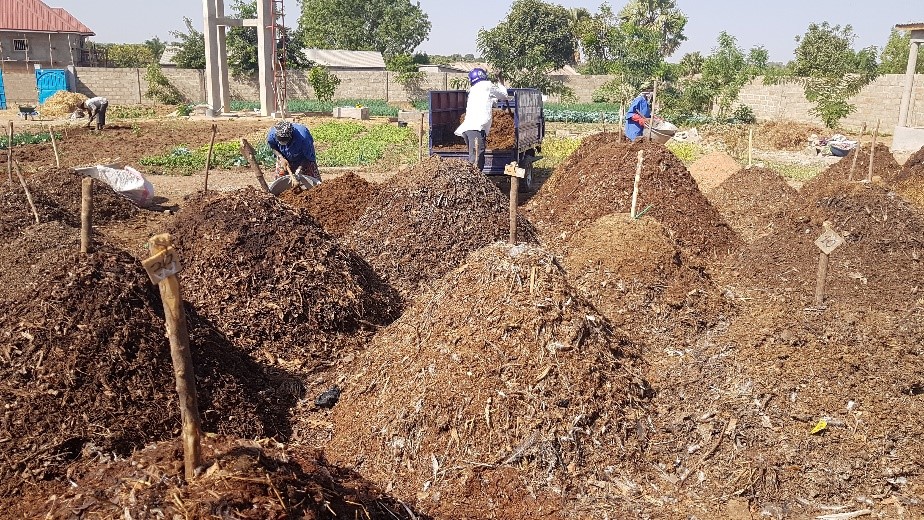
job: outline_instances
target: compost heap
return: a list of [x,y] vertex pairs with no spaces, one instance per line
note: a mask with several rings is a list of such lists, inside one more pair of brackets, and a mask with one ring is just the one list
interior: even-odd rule
[[185,266],[182,276],[185,297],[233,342],[254,356],[304,372],[332,362],[336,355],[349,350],[378,327],[394,320],[400,312],[399,297],[363,260],[328,234],[303,210],[292,208],[271,195],[250,187],[233,192],[195,196],[182,208],[172,231]]
[[[512,111],[494,108],[492,112],[492,123],[486,139],[486,150],[505,150],[514,148],[516,142],[515,125]],[[467,148],[460,136],[457,140],[454,133],[456,129],[465,119],[465,114],[460,115],[459,125],[455,125],[448,129],[448,136],[452,137],[455,143],[440,143],[435,147],[443,150],[450,149],[457,149],[462,150]]]
[[211,436],[203,439],[202,453],[208,467],[204,473],[188,483],[182,481],[182,445],[178,439],[149,446],[126,459],[94,461],[79,465],[71,474],[76,485],[50,497],[42,497],[11,506],[0,518],[79,518],[231,518],[245,520],[267,520],[335,518],[383,520],[425,519],[387,496],[354,473],[329,465],[320,453],[314,451],[298,452],[269,440],[254,442],[222,436]]
[[[13,500],[25,484],[64,477],[66,465],[75,460],[105,454],[125,455],[149,442],[174,436],[180,424],[170,352],[159,300],[139,262],[127,254],[100,243],[92,255],[79,255],[75,238],[78,231],[55,221],[28,227],[20,237],[0,247],[0,260],[9,272],[22,274],[31,281],[5,290],[0,304],[0,399],[5,405],[0,425],[0,451],[6,463],[0,466],[0,496]],[[249,437],[288,436],[287,412],[301,396],[276,392],[289,377],[279,371],[269,372],[235,351],[208,324],[191,312],[188,321],[204,429]]]
[[[614,464],[621,464],[634,453],[636,413],[647,387],[638,375],[637,349],[568,284],[565,274],[551,254],[531,245],[494,244],[471,254],[463,265],[442,277],[429,295],[418,298],[400,319],[379,334],[357,360],[334,416],[336,431],[327,453],[334,460],[393,490],[401,500],[417,499],[418,507],[432,514],[443,512],[449,517],[476,517],[494,505],[456,492],[480,482],[495,482],[491,497],[506,497],[519,505],[530,496],[563,495],[572,510],[602,498],[591,484]],[[548,504],[519,516],[505,511],[503,518],[542,518],[550,513]]]
[[304,208],[323,228],[328,233],[339,238],[348,233],[354,224],[362,215],[380,189],[380,185],[371,183],[352,172],[350,172],[332,180],[326,181],[314,188],[298,192],[291,190],[284,192],[280,197],[283,201],[294,206]]
[[917,152],[907,159],[900,172],[895,178],[892,183],[896,190],[907,200],[913,203],[919,208],[924,209],[924,147],[917,151]]
[[[721,283],[742,298],[740,318],[733,321],[726,331],[716,330],[704,336],[701,346],[660,380],[652,376],[652,386],[659,390],[651,406],[659,411],[646,453],[651,463],[670,469],[669,476],[687,483],[686,496],[707,508],[736,496],[775,517],[780,511],[799,518],[823,514],[822,505],[847,505],[853,510],[858,496],[870,499],[859,507],[888,508],[885,517],[901,517],[888,502],[921,510],[922,485],[920,468],[924,460],[918,441],[924,433],[924,351],[921,340],[924,335],[924,268],[919,257],[924,246],[924,218],[920,211],[878,185],[844,184],[817,191],[797,203],[790,218],[770,235],[758,240],[731,260],[728,272],[718,272]],[[824,309],[817,309],[813,301],[819,252],[813,241],[821,233],[824,220],[845,237],[846,243],[831,254]],[[649,479],[654,485],[664,479],[655,473]]]
[[758,167],[752,167],[739,170],[708,194],[709,200],[733,230],[747,242],[751,242],[759,238],[773,233],[775,226],[799,194],[775,171]]
[[[421,285],[435,279],[461,264],[468,253],[496,241],[507,239],[509,234],[509,199],[483,174],[466,161],[431,157],[385,186],[373,200],[346,240],[388,282],[408,296],[415,295]],[[521,241],[534,240],[532,226],[523,218],[518,218],[518,236]]]
[[[863,143],[851,151],[843,158],[827,168],[805,184],[801,191],[821,190],[829,186],[841,185],[849,180],[851,167],[856,156],[857,162],[853,174],[852,180],[859,181],[867,178],[869,173],[869,155],[870,148],[869,144]],[[889,148],[881,143],[877,143],[873,159],[874,163],[873,177],[878,176],[885,183],[890,183],[898,175],[902,168],[896,161]]]
[[624,328],[633,339],[648,345],[649,350],[676,350],[693,343],[703,330],[713,325],[731,310],[705,272],[686,259],[661,224],[649,216],[636,220],[625,214],[614,214],[603,217],[572,235],[565,248],[564,265],[575,286],[615,325]]
[[[67,168],[52,168],[35,174],[27,179],[26,183],[39,216],[39,222],[60,221],[71,227],[80,227],[81,194],[81,184],[83,176]],[[19,182],[11,185],[5,184],[0,193],[0,239],[15,237],[24,227],[35,223],[35,218],[27,200],[26,194]],[[93,180],[93,221],[95,226],[128,219],[141,211],[135,204],[115,192],[106,184]]]
[[631,207],[634,180],[640,150],[644,153],[637,209],[654,217],[666,227],[684,252],[693,257],[711,258],[717,255],[721,256],[739,243],[739,239],[699,190],[695,181],[680,161],[668,149],[657,143],[639,142],[633,143],[621,142],[607,134],[599,134],[597,138],[586,139],[576,152],[577,156],[566,161],[556,169],[550,180],[529,203],[532,217],[542,223],[546,238],[556,240],[587,226],[598,218],[611,213],[628,213]]
[[716,151],[707,154],[692,163],[689,167],[689,171],[691,175],[696,181],[700,191],[707,195],[714,189],[741,168],[740,164],[731,156],[724,152]]

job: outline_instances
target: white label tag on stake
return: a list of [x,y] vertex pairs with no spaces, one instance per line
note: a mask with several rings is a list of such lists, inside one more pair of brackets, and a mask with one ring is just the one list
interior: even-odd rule
[[836,232],[833,229],[827,228],[815,241],[816,246],[824,253],[829,254],[845,243],[844,239]]
[[182,270],[179,255],[172,245],[163,251],[148,258],[141,262],[153,284],[158,284],[165,279],[178,273]]

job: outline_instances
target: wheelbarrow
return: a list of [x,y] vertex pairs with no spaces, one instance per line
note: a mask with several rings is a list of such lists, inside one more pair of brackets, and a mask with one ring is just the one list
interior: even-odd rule
[[294,173],[277,178],[269,184],[268,189],[273,195],[279,196],[287,190],[296,186],[306,189],[309,189],[320,184],[319,180],[313,177],[301,174],[300,166]]
[[37,111],[35,106],[23,105],[18,105],[19,114],[18,112],[19,117],[25,120],[31,116],[33,120],[35,116],[39,115]]

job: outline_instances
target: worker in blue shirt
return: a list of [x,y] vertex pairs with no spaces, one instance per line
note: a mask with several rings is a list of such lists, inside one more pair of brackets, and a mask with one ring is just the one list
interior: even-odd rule
[[302,174],[313,177],[320,182],[320,176],[316,160],[316,154],[312,135],[306,126],[286,121],[281,121],[270,129],[267,138],[267,144],[277,158],[276,165],[276,173],[278,178],[296,172],[300,169]]
[[643,134],[644,130],[649,124],[652,110],[651,105],[653,95],[652,91],[645,89],[631,102],[626,117],[625,134],[630,141],[634,141]]

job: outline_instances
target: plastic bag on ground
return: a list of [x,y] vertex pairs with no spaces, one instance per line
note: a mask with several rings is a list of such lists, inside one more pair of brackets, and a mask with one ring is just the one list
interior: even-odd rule
[[138,171],[128,166],[123,169],[119,169],[98,165],[94,168],[89,168],[80,170],[83,174],[107,184],[117,193],[127,198],[139,206],[145,207],[150,205],[154,196],[154,189],[152,184]]

